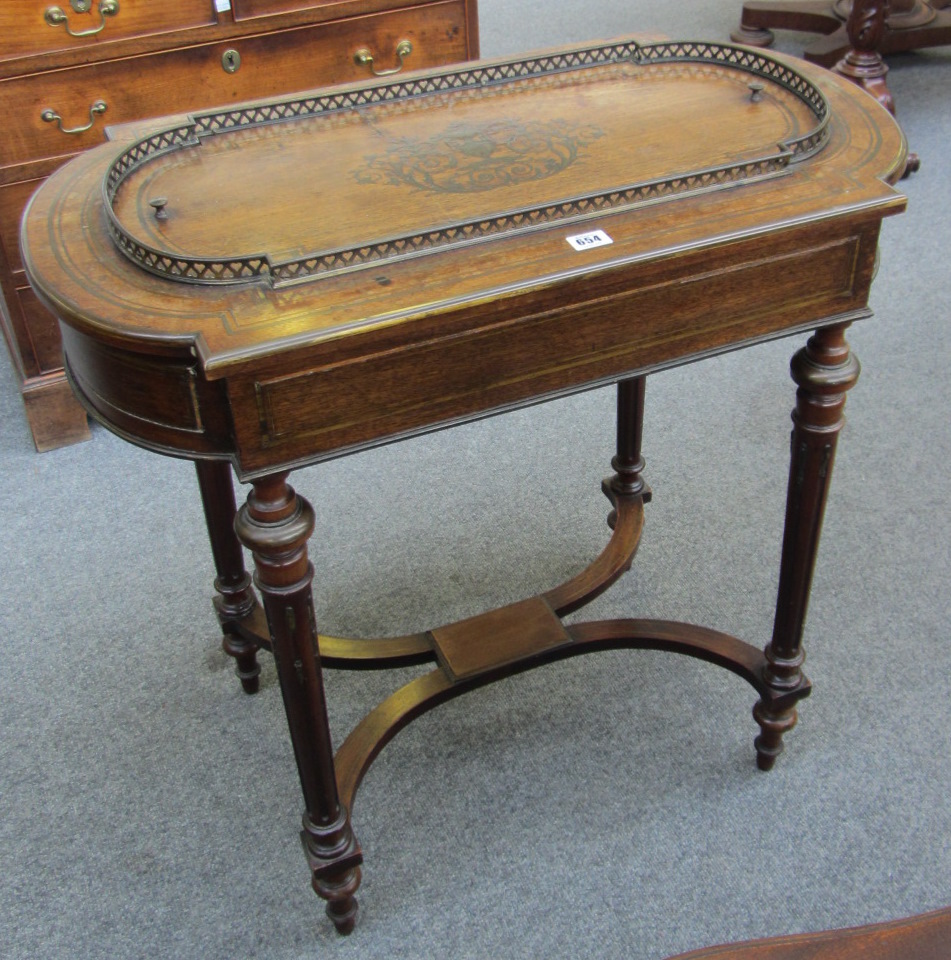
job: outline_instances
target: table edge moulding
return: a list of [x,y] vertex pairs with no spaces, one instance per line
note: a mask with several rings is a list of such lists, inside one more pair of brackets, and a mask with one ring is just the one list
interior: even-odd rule
[[[195,460],[217,575],[216,607],[226,649],[247,692],[258,690],[259,650],[273,651],[304,796],[303,843],[313,885],[341,933],[354,928],[362,854],[350,820],[360,782],[377,754],[406,724],[445,701],[512,674],[595,650],[647,648],[685,654],[731,670],[755,688],[756,763],[772,768],[812,686],[803,672],[803,631],[826,497],[846,395],[860,373],[844,335],[850,323],[867,317],[881,221],[906,206],[895,186],[908,155],[901,131],[886,110],[845,79],[787,57],[732,45],[623,38],[529,55],[428,70],[134,125],[55,172],[31,200],[20,235],[23,260],[33,289],[61,323],[67,372],[89,412],[118,434],[151,450]],[[616,384],[616,445],[604,489],[610,534],[600,556],[563,585],[478,616],[404,636],[364,640],[318,634],[307,549],[316,513],[287,481],[292,470],[377,445],[607,384]],[[811,333],[791,361],[796,390],[786,514],[773,633],[764,647],[705,626],[654,619],[563,620],[612,585],[632,565],[650,496],[641,448],[647,374],[774,338]],[[324,668],[370,669],[429,663],[432,667],[369,711],[334,752],[321,674]],[[251,489],[238,510],[233,475]],[[243,546],[254,557],[254,578],[245,568]],[[260,192],[241,174],[253,168]]]

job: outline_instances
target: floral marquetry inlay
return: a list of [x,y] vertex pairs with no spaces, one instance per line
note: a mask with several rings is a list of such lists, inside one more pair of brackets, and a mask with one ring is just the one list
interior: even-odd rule
[[472,193],[543,179],[561,172],[576,161],[584,147],[603,136],[603,131],[593,126],[584,126],[565,121],[546,122],[540,121],[519,122],[503,119],[478,127],[455,123],[443,135],[423,141],[401,138],[395,141],[389,153],[368,157],[366,166],[354,172],[358,182],[408,185],[427,191],[449,193]]

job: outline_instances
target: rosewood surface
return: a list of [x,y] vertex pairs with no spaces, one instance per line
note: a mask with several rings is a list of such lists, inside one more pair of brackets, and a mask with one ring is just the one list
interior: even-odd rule
[[[888,112],[843,79],[791,60],[731,46],[624,41],[410,74],[399,78],[172,119],[81,156],[51,177],[31,202],[22,233],[23,260],[36,293],[61,321],[67,370],[90,412],[117,433],[150,449],[195,460],[216,564],[219,620],[245,690],[256,691],[259,649],[275,657],[304,797],[302,839],[314,886],[340,932],[353,929],[362,856],[350,819],[361,778],[386,742],[422,712],[501,677],[566,657],[609,648],[651,648],[686,654],[732,670],[756,690],[757,763],[771,767],[811,685],[802,671],[804,621],[842,409],[860,369],[844,338],[849,323],[867,316],[881,220],[905,207],[892,185],[905,167],[902,134]],[[611,536],[596,561],[560,587],[477,617],[404,636],[365,640],[318,635],[307,549],[316,513],[287,481],[294,467],[610,382],[617,384],[617,440],[605,491]],[[562,619],[608,588],[633,562],[651,493],[643,480],[642,427],[647,373],[772,338],[812,332],[791,365],[797,391],[775,628],[765,647],[692,624],[640,619],[565,624]],[[385,699],[332,752],[322,678],[323,667],[366,668],[429,662],[432,669]],[[231,472],[252,485],[246,504],[236,509]],[[254,585],[243,565],[242,543],[255,558]]]

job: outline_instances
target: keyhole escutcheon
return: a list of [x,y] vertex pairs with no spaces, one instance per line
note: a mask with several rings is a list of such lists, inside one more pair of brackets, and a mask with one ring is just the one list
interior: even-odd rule
[[239,52],[234,49],[229,49],[224,52],[221,60],[223,69],[226,73],[233,74],[239,69],[241,62],[241,58]]

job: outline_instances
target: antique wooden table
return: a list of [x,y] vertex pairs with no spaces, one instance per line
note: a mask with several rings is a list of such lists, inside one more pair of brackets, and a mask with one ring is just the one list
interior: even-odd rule
[[[905,207],[892,184],[904,169],[905,141],[890,115],[854,85],[809,65],[733,46],[624,40],[524,58],[436,70],[171,120],[146,135],[99,147],[57,171],[31,201],[20,239],[30,282],[61,322],[67,371],[91,413],[118,434],[155,451],[195,459],[217,570],[217,608],[227,649],[248,692],[257,689],[257,650],[270,648],[275,658],[304,795],[303,841],[315,888],[339,931],[353,929],[361,856],[349,816],[360,780],[379,751],[406,723],[440,703],[505,675],[576,654],[617,647],[664,649],[700,658],[739,673],[756,689],[757,762],[770,768],[810,686],[802,671],[802,632],[825,498],[845,397],[860,370],[843,336],[850,322],[866,316],[881,219]],[[604,484],[613,535],[594,564],[558,588],[481,616],[408,636],[375,640],[317,636],[306,545],[314,526],[314,511],[286,482],[294,467],[593,386],[616,382],[618,425],[613,474]],[[791,364],[797,390],[786,523],[774,633],[764,649],[704,627],[650,620],[561,623],[630,567],[650,493],[642,480],[641,427],[646,373],[772,338],[815,330]],[[375,707],[333,755],[322,684],[322,666],[378,667],[429,661],[436,666]],[[252,486],[246,503],[236,512],[231,470]],[[254,556],[254,586],[244,567],[242,543]]]

